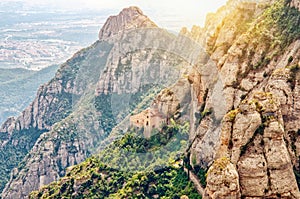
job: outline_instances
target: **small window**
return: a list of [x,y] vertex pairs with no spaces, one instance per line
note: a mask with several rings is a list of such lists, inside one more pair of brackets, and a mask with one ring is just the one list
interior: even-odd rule
[[137,123],[139,123],[139,120],[137,120]]
[[146,126],[150,125],[149,124],[148,120],[146,123]]
[[146,117],[149,118],[149,116]]

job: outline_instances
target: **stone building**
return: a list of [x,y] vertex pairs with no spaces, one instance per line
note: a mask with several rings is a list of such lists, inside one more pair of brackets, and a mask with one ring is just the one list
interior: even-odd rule
[[140,113],[132,116],[130,118],[130,126],[135,127],[138,129],[144,128],[144,135],[146,138],[150,138],[152,130],[154,129],[158,129],[160,130],[163,124],[167,123],[167,117],[165,117],[162,113],[161,114],[157,108],[148,108]]

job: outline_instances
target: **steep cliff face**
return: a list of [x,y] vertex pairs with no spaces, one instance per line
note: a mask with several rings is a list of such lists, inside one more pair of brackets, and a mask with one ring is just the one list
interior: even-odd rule
[[[221,83],[221,97],[226,101],[223,107],[227,114],[219,122],[212,114],[202,118],[195,133],[191,132],[193,142],[190,155],[191,164],[205,168],[210,168],[208,171],[205,198],[255,198],[259,197],[274,198],[278,197],[299,198],[299,192],[295,175],[293,169],[298,167],[297,149],[298,137],[298,110],[294,100],[297,96],[297,73],[299,65],[299,12],[292,3],[281,1],[276,1],[269,5],[265,4],[245,3],[236,4],[235,10],[226,15],[211,36],[207,38],[207,49],[217,66]],[[214,90],[209,87],[204,105],[206,110],[210,108],[214,109],[218,107],[211,104],[210,99],[214,94]],[[199,91],[195,95],[206,89],[202,86],[198,86],[193,91]],[[200,74],[200,79],[204,78]]]
[[[191,74],[191,78],[196,80],[191,81],[193,89],[191,95],[193,98],[191,119],[194,123],[191,126],[191,134],[190,138],[192,142],[191,153],[191,159],[196,158],[196,162],[202,166],[205,167],[213,161],[217,147],[218,148],[221,129],[220,123],[223,117],[234,105],[236,99],[235,94],[234,82],[236,82],[235,78],[240,76],[239,65],[239,57],[233,54],[230,59],[229,54],[236,40],[242,40],[239,38],[247,29],[247,23],[250,23],[260,12],[256,12],[257,4],[245,2],[247,3],[234,4],[229,2],[227,6],[219,10],[220,18],[214,17],[212,20],[218,24],[214,26],[208,22],[206,28],[208,37],[203,42],[210,55],[207,59],[211,60],[195,68],[195,72]],[[240,55],[244,54],[241,50]],[[215,18],[219,19],[216,22]],[[240,96],[242,91],[239,91]],[[224,61],[225,58],[228,62]]]
[[[134,7],[123,10],[115,19],[110,17],[105,26],[101,29],[100,34],[106,35],[90,47],[79,52],[72,58],[62,65],[55,78],[41,88],[36,99],[28,109],[17,119],[8,120],[2,128],[3,135],[7,134],[7,141],[3,145],[11,142],[17,145],[19,139],[14,136],[24,129],[29,130],[34,137],[27,149],[5,172],[3,176],[7,176],[8,170],[18,165],[11,174],[11,178],[2,194],[2,198],[25,198],[31,191],[58,179],[65,174],[66,168],[79,163],[92,154],[98,152],[98,147],[103,148],[114,140],[116,135],[110,135],[112,129],[136,108],[148,106],[157,93],[163,88],[172,84],[189,68],[189,61],[191,54],[187,57],[176,54],[185,44],[189,42],[168,33],[151,25],[152,29],[146,24],[154,24],[143,15],[140,10]],[[119,33],[119,37],[108,38],[115,30]],[[31,128],[43,131],[38,134],[32,131]],[[107,36],[107,41],[103,40]],[[12,153],[17,152],[12,149]]]
[[[80,52],[70,61],[76,73],[75,80],[57,87],[59,93],[66,89],[72,93],[73,111],[59,123],[35,122],[40,120],[33,119],[32,126],[50,131],[42,134],[19,168],[14,170],[3,194],[3,198],[24,198],[29,192],[64,176],[66,167],[79,163],[99,148],[112,144],[108,149],[111,153],[116,152],[123,146],[130,151],[143,142],[141,151],[150,146],[139,139],[139,143],[131,142],[136,138],[126,136],[118,142],[111,143],[116,136],[122,136],[116,125],[126,129],[126,116],[133,110],[142,110],[151,104],[166,115],[170,115],[178,122],[189,122],[190,129],[187,155],[184,161],[198,176],[205,178],[202,172],[207,170],[204,198],[300,198],[298,186],[299,182],[300,141],[299,137],[300,121],[299,93],[300,43],[300,17],[298,0],[284,1],[239,1],[231,0],[214,15],[209,15],[204,28],[194,27],[190,33],[184,28],[178,38],[157,28],[138,8],[124,9],[119,16],[110,18],[99,33],[100,40],[107,40],[106,47],[112,51],[104,51],[103,41],[99,41],[84,53],[89,53],[82,57]],[[123,196],[144,196],[159,197],[159,190],[168,190],[151,183],[154,173],[143,177],[132,176],[132,181],[139,179],[141,183],[115,184],[116,179],[123,181],[125,176],[131,182],[131,177],[119,173],[112,177],[106,178],[113,169],[103,168],[103,157],[96,157],[96,162],[88,160],[71,169],[63,179],[32,194],[33,198],[52,196],[58,196],[83,193],[91,197],[101,185],[105,186],[102,192],[116,198]],[[8,121],[3,128],[9,142],[20,119]],[[58,72],[57,79],[68,80],[69,76]],[[142,190],[138,189],[141,184],[148,188]],[[95,55],[105,58],[101,62]],[[119,159],[123,157],[126,161],[129,157],[120,155]],[[93,81],[87,82],[88,77],[92,77]],[[60,72],[68,68],[65,64]],[[181,167],[173,162],[175,168]],[[141,160],[132,159],[136,163]]]
[[[0,151],[1,155],[1,181],[1,190],[2,190],[9,177],[9,170],[17,166],[20,161],[30,150],[40,135],[45,132],[50,130],[52,125],[68,116],[70,114],[72,107],[72,100],[73,90],[69,87],[74,81],[75,73],[77,68],[71,64],[71,60],[62,66],[60,71],[57,72],[55,78],[48,83],[40,87],[40,88],[35,99],[28,108],[26,108],[18,118],[10,118],[0,127],[1,141],[1,147]],[[85,55],[83,51],[74,56],[75,59]],[[69,74],[68,78],[63,78],[65,72]],[[70,65],[74,67],[72,69]]]
[[[23,174],[22,178],[28,177],[32,180],[29,184],[22,180],[16,187],[24,187],[20,191],[30,189],[37,181],[42,184],[50,182],[57,178],[58,174],[53,172],[45,166],[53,164],[50,154],[54,153],[62,163],[58,170],[83,160],[86,154],[79,149],[84,147],[77,144],[78,140],[74,140],[75,135],[71,136],[64,134],[65,139],[59,140],[57,133],[60,130],[62,135],[65,125],[59,125],[53,126],[58,122],[64,123],[65,119],[70,122],[69,118],[75,118],[71,116],[75,108],[77,98],[81,95],[80,90],[84,89],[76,78],[76,74],[79,70],[79,66],[86,67],[96,66],[103,69],[104,66],[98,66],[98,63],[90,63],[87,65],[83,57],[88,57],[101,60],[106,54],[99,55],[99,48],[103,49],[108,48],[109,50],[109,45],[96,43],[93,46],[78,53],[71,59],[61,66],[54,79],[40,88],[36,98],[32,104],[27,108],[19,118],[8,120],[2,127],[2,134],[5,139],[2,143],[1,152],[6,161],[2,161],[1,166],[6,167],[1,177],[5,178],[4,185],[9,175],[9,171],[18,165],[11,175],[11,179],[15,179],[18,174],[18,170],[24,168],[25,162],[20,163],[24,157],[28,160],[31,156],[26,153],[30,152],[35,154],[33,160],[27,163],[34,163],[29,167],[36,172]],[[12,196],[12,198],[26,197],[24,194]],[[78,149],[79,154],[72,160]],[[38,163],[39,157],[44,157]],[[51,140],[56,141],[51,144]],[[46,175],[49,179],[44,179]],[[2,197],[6,197],[4,194]],[[81,155],[83,152],[84,156]]]
[[[239,108],[228,113],[223,120],[221,138],[221,145],[216,158],[218,159],[208,171],[207,198],[212,198],[219,197],[230,198],[230,196],[240,194],[245,197],[261,197],[272,198],[276,197],[299,198],[299,193],[296,180],[294,176],[292,163],[288,148],[285,141],[284,123],[281,111],[279,106],[280,104],[277,97],[269,92],[259,92],[253,94],[253,98],[245,100],[240,104]],[[220,182],[219,177],[225,175],[216,172],[215,168],[218,163],[219,159],[226,158],[235,166],[228,171],[238,173],[238,178],[231,176],[228,180],[236,181],[234,187],[241,187],[238,189],[231,189],[232,182],[228,187],[226,180]],[[219,191],[222,186],[222,191]]]

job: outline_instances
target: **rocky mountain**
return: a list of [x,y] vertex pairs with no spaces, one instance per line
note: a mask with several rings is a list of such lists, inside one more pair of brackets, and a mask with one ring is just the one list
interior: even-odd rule
[[[292,1],[275,1],[270,4],[263,5],[252,3],[242,3],[238,5],[236,11],[229,14],[219,25],[216,32],[208,38],[208,50],[218,67],[223,85],[222,93],[226,103],[226,114],[217,126],[211,116],[201,119],[191,151],[191,161],[205,168],[209,167],[207,175],[207,183],[204,198],[278,198],[282,197],[291,198],[299,198],[299,192],[297,184],[298,175],[297,140],[295,132],[298,132],[297,119],[297,105],[293,104],[297,95],[297,72],[299,65],[299,9],[295,8]],[[211,106],[208,100],[205,105],[206,109],[212,108],[216,110],[217,106]],[[208,99],[213,93],[208,92]],[[231,19],[240,19],[235,21]]]
[[[124,22],[134,24],[135,30],[130,26],[124,26],[121,34],[117,36],[113,35],[105,40],[97,41],[91,46],[75,54],[72,58],[62,65],[52,80],[40,88],[34,101],[18,118],[11,118],[4,123],[0,129],[1,135],[1,186],[7,185],[2,193],[2,198],[26,198],[30,192],[65,175],[66,168],[79,163],[106,146],[123,133],[122,131],[112,132],[113,128],[124,120],[123,124],[128,127],[125,119],[134,111],[138,111],[148,106],[157,93],[163,88],[171,85],[189,69],[189,59],[192,59],[193,53],[180,56],[176,54],[185,46],[191,49],[192,41],[187,38],[177,37],[161,29],[155,27],[143,29],[145,24],[155,24],[149,20],[146,23],[144,15],[134,7],[123,10],[117,18],[122,17],[128,19]],[[100,32],[109,31],[115,31],[115,23],[110,17]],[[143,19],[143,23],[135,21],[137,17]]]
[[131,6],[133,7],[126,8],[121,11],[117,16],[113,16],[109,17],[105,24],[103,26],[99,33],[99,40],[104,40],[118,35],[122,33],[124,29],[131,30],[129,29],[146,28],[157,28],[157,25],[153,22],[146,16],[143,14],[142,10],[141,10],[137,7]]
[[[300,171],[299,166],[299,109],[300,25],[299,0],[249,1],[231,0],[214,14],[208,15],[205,27],[201,28],[195,26],[191,31],[183,29],[178,37],[156,27],[139,9],[132,7],[124,10],[117,16],[109,18],[99,34],[99,40],[92,46],[78,53],[61,67],[52,81],[41,88],[33,104],[18,119],[10,119],[2,126],[1,149],[7,151],[1,156],[12,161],[1,170],[7,175],[12,168],[17,166],[18,160],[24,158],[13,172],[2,194],[2,198],[26,198],[31,191],[30,198],[61,198],[65,197],[108,198],[200,198],[244,198],[299,198]],[[162,125],[161,131],[154,130],[149,140],[141,137],[141,129],[129,128],[129,116],[138,113],[148,107],[158,109],[168,122]],[[11,154],[20,154],[17,158]],[[25,143],[26,151],[22,150]],[[97,154],[86,160],[92,154]]]

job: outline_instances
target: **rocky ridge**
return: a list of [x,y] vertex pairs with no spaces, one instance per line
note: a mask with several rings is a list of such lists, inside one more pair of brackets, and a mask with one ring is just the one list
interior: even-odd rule
[[[214,21],[210,24],[208,19],[206,27],[201,30],[195,27],[190,34],[186,29],[182,30],[181,34],[192,38],[205,45],[212,61],[205,55],[200,56],[196,66],[188,72],[187,79],[190,85],[190,92],[184,93],[174,90],[163,92],[157,97],[156,103],[163,106],[163,102],[173,99],[176,103],[181,102],[173,96],[189,96],[190,120],[190,164],[194,167],[208,168],[204,198],[274,198],[278,197],[299,198],[299,191],[295,174],[298,167],[298,115],[297,100],[299,57],[299,31],[290,27],[299,27],[299,13],[292,8],[284,1],[276,1],[272,2],[264,1],[260,3],[230,1],[228,5],[219,10]],[[207,77],[205,67],[213,71],[215,66],[217,73]],[[285,38],[277,37],[287,30]],[[275,18],[284,16],[281,23]],[[200,35],[206,35],[203,39]],[[292,19],[296,15],[296,20]]]
[[[299,172],[299,109],[298,105],[300,47],[299,38],[299,11],[295,8],[297,1],[278,1],[247,2],[231,1],[217,13],[210,24],[209,20],[203,30],[195,29],[192,35],[183,29],[182,35],[196,39],[198,43],[204,44],[208,53],[202,52],[195,63],[195,67],[189,69],[182,79],[178,80],[172,87],[161,92],[156,98],[155,102],[162,111],[169,109],[168,103],[173,101],[175,107],[188,104],[188,111],[186,119],[190,121],[190,133],[189,164],[194,168],[208,169],[204,198],[299,198],[299,190],[297,185]],[[95,94],[99,95],[113,91],[119,93],[130,92],[131,85],[120,81],[116,81],[112,75],[118,67],[118,63],[126,65],[127,60],[134,60],[131,54],[127,57],[110,56],[115,61],[104,76],[100,77]],[[15,197],[20,196],[18,190],[22,189],[20,174],[16,181],[13,176],[10,187],[17,185],[14,194],[7,192]],[[23,175],[35,173],[24,169]],[[62,128],[69,130],[70,126],[66,125]],[[184,92],[180,89],[183,85],[186,88]],[[51,188],[42,189],[47,193]],[[179,112],[175,108],[174,115]],[[79,143],[75,149],[81,148]],[[47,161],[42,165],[50,165]],[[35,149],[40,148],[40,142]],[[153,30],[146,34],[153,34]],[[75,155],[81,154],[76,151]],[[46,154],[44,150],[41,154]]]
[[142,10],[141,10],[137,7],[131,6],[133,7],[126,8],[121,11],[118,15],[114,16],[110,16],[106,22],[103,26],[99,33],[99,40],[105,40],[109,38],[111,38],[123,33],[125,29],[126,30],[133,30],[139,28],[157,28],[157,25],[153,22],[145,15],[143,14]]
[[[131,7],[122,11],[116,18],[126,18],[126,22],[134,26],[125,26],[121,37],[117,43],[113,43],[110,39],[98,41],[91,46],[79,52],[61,66],[55,78],[41,88],[33,104],[17,119],[8,120],[2,127],[2,133],[10,135],[6,138],[10,142],[12,136],[22,129],[34,128],[41,129],[45,132],[35,138],[33,146],[27,147],[30,151],[19,165],[11,174],[11,178],[2,194],[2,198],[26,198],[31,191],[58,179],[65,174],[66,168],[79,163],[97,151],[99,146],[104,147],[113,137],[109,135],[113,127],[130,113],[141,101],[140,96],[150,95],[149,100],[155,96],[151,94],[154,88],[159,91],[162,87],[173,84],[183,71],[183,66],[189,66],[188,61],[167,51],[175,52],[179,50],[178,46],[184,46],[184,40],[177,41],[176,37],[158,28],[143,30],[145,23],[140,23],[135,19],[143,16],[139,10]],[[105,26],[101,29],[100,33],[109,32],[115,27],[110,18]],[[53,121],[53,114],[61,113],[62,115]],[[156,38],[163,38],[164,42],[158,42]],[[120,104],[119,98],[125,100]],[[150,101],[143,102],[146,106]],[[56,103],[61,104],[52,108]],[[135,26],[136,32],[131,28]],[[132,31],[127,32],[128,28]],[[148,41],[143,43],[140,41]]]
[[[286,34],[284,39],[276,37],[280,32],[299,25],[299,12],[282,1],[277,1],[268,6],[243,3],[233,12],[224,18],[214,34],[207,39],[208,49],[212,58],[217,64],[223,84],[222,93],[226,103],[225,109],[227,113],[220,124],[214,122],[214,118],[209,116],[202,119],[197,129],[191,150],[190,162],[205,168],[210,167],[208,171],[206,191],[204,198],[257,198],[261,197],[272,198],[276,197],[299,198],[299,192],[293,168],[298,165],[299,160],[295,160],[296,146],[295,133],[298,129],[296,120],[297,116],[290,116],[298,113],[297,109],[292,103],[292,99],[297,98],[297,81],[297,72],[299,65],[299,30],[290,30]],[[285,12],[286,18],[281,18],[284,22],[280,23],[274,18],[270,17],[272,13],[276,13],[276,17],[281,17],[281,12]],[[204,109],[217,108],[208,102],[211,95],[209,90]],[[243,24],[227,20],[235,18],[246,20]],[[291,13],[295,13],[297,19],[293,20]],[[198,91],[204,91],[203,87],[198,87]],[[295,21],[295,24],[288,24],[288,21]],[[289,128],[293,122],[293,131]],[[266,29],[272,25],[274,29]],[[258,33],[256,27],[260,27]],[[244,24],[249,24],[248,28]],[[253,105],[244,105],[249,103]],[[292,86],[288,85],[292,82]],[[289,141],[292,137],[293,141]]]

